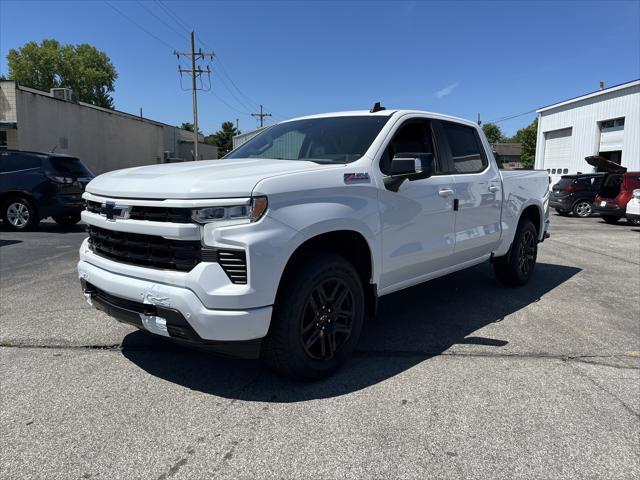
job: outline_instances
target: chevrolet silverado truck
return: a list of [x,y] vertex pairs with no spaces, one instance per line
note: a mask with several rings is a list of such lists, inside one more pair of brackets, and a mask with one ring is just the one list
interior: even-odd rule
[[481,128],[469,121],[422,111],[387,110],[377,104],[372,110],[315,115],[283,122],[267,128],[220,160],[151,165],[102,174],[89,183],[84,194],[86,209],[81,214],[90,234],[80,247],[79,276],[87,302],[117,319],[157,335],[208,348],[221,354],[263,359],[279,373],[298,379],[317,379],[333,373],[355,349],[365,319],[374,316],[379,297],[491,260],[498,281],[513,286],[526,284],[534,272],[538,245],[548,234],[549,178],[544,171],[500,171]]

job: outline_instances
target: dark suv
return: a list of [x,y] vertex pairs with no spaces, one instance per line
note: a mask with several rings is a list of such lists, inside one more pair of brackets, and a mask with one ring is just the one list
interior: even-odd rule
[[0,151],[0,214],[6,227],[15,230],[24,230],[34,226],[42,219],[52,217],[60,225],[70,225],[78,223],[83,205],[82,194],[87,184],[94,176],[78,158],[58,154],[33,152],[4,149]]
[[570,212],[579,217],[587,217],[591,215],[592,211],[592,205],[595,197],[600,189],[605,174],[600,173],[565,175],[561,177],[560,181],[553,186],[550,198],[550,207],[555,209],[561,215],[569,215]]

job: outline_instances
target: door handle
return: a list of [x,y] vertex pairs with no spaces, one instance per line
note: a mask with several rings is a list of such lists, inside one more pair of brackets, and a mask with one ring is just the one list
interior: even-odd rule
[[444,197],[449,196],[454,194],[454,191],[451,189],[442,189],[438,191],[438,195],[442,197]]
[[496,192],[500,190],[500,187],[493,185],[492,185],[488,187],[488,190],[491,192]]

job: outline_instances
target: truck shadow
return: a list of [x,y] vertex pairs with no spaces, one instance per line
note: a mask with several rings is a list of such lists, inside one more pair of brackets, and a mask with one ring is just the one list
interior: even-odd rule
[[[123,356],[152,375],[197,391],[232,399],[286,403],[339,396],[363,389],[395,376],[457,345],[473,345],[483,353],[489,353],[508,344],[508,338],[488,338],[471,334],[490,324],[502,321],[507,316],[533,303],[581,271],[579,268],[551,264],[539,263],[531,283],[523,288],[509,288],[499,285],[495,280],[490,266],[486,264],[450,275],[382,298],[378,318],[366,324],[354,357],[335,375],[327,379],[311,383],[295,383],[279,377],[269,371],[258,361],[236,360],[217,357],[211,354],[184,348],[142,331],[134,332],[125,337],[122,347]],[[500,333],[500,325],[491,330]]]

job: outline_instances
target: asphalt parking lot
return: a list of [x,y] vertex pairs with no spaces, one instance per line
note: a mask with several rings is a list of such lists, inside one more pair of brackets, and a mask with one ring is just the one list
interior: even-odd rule
[[257,362],[224,359],[178,347],[118,323],[85,304],[75,273],[78,246],[86,234],[82,226],[67,230],[45,221],[36,232],[16,233],[0,230],[0,477],[61,479],[308,478],[625,478],[640,478],[640,228],[626,224],[606,225],[598,218],[564,218],[552,215],[551,238],[541,245],[535,277],[527,287],[514,289],[498,286],[488,263],[384,298],[378,318],[367,325],[354,359],[333,378],[312,384],[294,384],[273,375]]

